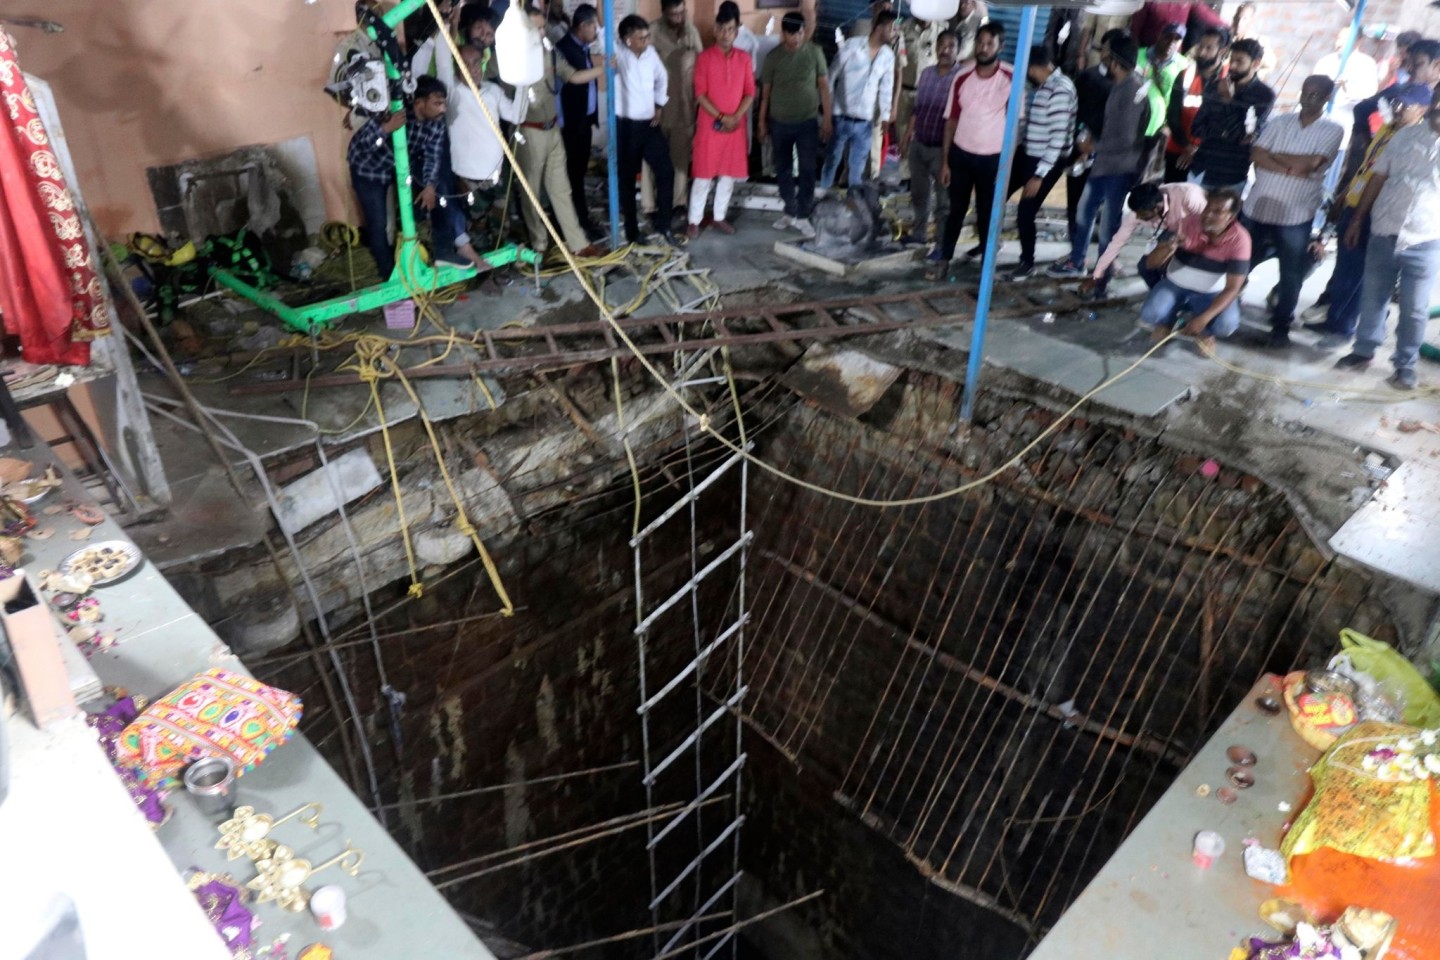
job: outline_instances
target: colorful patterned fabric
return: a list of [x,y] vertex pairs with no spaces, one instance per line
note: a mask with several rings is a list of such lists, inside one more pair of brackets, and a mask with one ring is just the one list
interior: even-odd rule
[[210,756],[228,758],[234,765],[237,777],[258,765],[272,750],[284,743],[295,729],[303,711],[299,697],[218,667],[190,680],[146,709],[122,734],[117,748],[120,761],[139,768],[143,780],[150,785],[175,787],[182,769],[195,760]]
[[11,38],[0,28],[0,308],[6,332],[19,335],[25,360],[39,364],[87,364],[90,357],[87,341],[109,333],[108,313],[77,209],[18,61]]

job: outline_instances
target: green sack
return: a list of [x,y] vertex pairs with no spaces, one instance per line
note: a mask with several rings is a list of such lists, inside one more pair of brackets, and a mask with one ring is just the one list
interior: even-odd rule
[[1423,676],[1409,661],[1387,644],[1347,628],[1341,630],[1340,641],[1344,652],[1356,669],[1374,678],[1377,682],[1401,692],[1406,699],[1403,714],[1405,722],[1415,727],[1428,728],[1440,727],[1440,697]]

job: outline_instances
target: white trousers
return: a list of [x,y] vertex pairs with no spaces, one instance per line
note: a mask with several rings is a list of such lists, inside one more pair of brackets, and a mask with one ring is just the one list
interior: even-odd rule
[[715,178],[697,178],[692,181],[689,201],[688,222],[697,226],[702,222],[712,183],[715,183],[714,220],[725,220],[726,218],[736,178],[725,176]]

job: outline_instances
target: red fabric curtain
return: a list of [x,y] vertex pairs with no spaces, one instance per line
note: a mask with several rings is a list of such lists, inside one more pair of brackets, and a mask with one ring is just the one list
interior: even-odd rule
[[101,286],[93,267],[82,223],[19,65],[12,38],[0,28],[0,208],[0,308],[6,332],[19,335],[24,359],[32,363],[81,365],[89,363],[89,340],[110,332]]

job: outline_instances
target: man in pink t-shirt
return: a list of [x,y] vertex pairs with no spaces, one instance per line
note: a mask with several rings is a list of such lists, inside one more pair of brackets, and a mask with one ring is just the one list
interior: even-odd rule
[[[948,269],[973,193],[976,197],[976,231],[981,239],[988,235],[1005,126],[1006,110],[1012,81],[1013,67],[998,60],[1004,37],[1004,26],[994,20],[977,28],[974,68],[960,71],[952,87],[945,112],[947,153],[940,173],[941,183],[949,188],[950,207],[941,243],[929,256],[932,266],[926,275],[938,280]],[[984,246],[978,245],[966,252],[969,260],[980,254]]]

